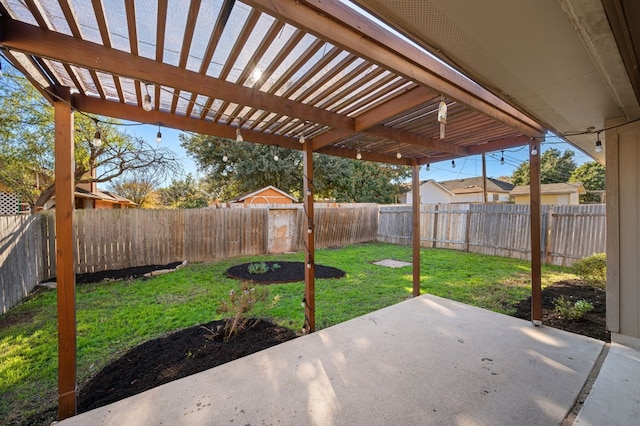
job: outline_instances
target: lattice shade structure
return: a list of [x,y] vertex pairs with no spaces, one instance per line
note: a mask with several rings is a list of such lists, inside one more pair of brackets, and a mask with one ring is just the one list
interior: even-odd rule
[[[66,0],[58,2],[0,0],[1,44],[5,56],[28,76],[50,100],[57,98],[60,87],[71,87],[71,105],[81,111],[234,139],[238,127],[246,141],[298,149],[300,136],[311,143],[315,152],[354,158],[359,148],[364,159],[399,164],[425,164],[524,144],[545,131],[534,121],[456,72],[445,67],[422,50],[341,3],[245,1],[96,1]],[[441,98],[449,106],[445,138],[441,140],[437,112]],[[149,93],[152,111],[143,111],[143,99]]]

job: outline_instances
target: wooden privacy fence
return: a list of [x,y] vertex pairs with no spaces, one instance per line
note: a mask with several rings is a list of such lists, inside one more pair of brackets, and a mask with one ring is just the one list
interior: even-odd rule
[[[530,210],[528,205],[474,204],[446,204],[442,205],[422,205],[420,217],[421,243],[422,247],[444,248],[530,260]],[[565,266],[570,266],[577,260],[598,252],[606,252],[606,224],[605,205],[572,205],[570,206],[542,206],[541,235],[541,259],[547,263]],[[378,241],[407,245],[411,244],[411,206],[399,205],[395,206],[381,206],[378,229]]]
[[[305,210],[300,207],[273,207],[267,208],[233,209],[154,210],[125,209],[103,210],[76,210],[75,215],[76,243],[76,274],[186,260],[190,262],[207,262],[242,256],[303,250],[304,235],[307,231]],[[39,282],[55,276],[54,214],[50,213],[27,216],[0,216],[0,275],[1,307],[3,313],[29,293]],[[315,209],[315,240],[317,248],[376,240],[379,208],[375,203]]]

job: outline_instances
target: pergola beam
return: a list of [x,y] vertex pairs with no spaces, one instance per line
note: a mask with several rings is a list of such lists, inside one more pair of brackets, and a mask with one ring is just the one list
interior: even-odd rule
[[305,30],[350,52],[358,52],[364,58],[383,67],[388,70],[432,89],[471,108],[528,136],[533,137],[543,133],[543,129],[531,119],[497,97],[456,72],[447,68],[431,57],[374,24],[340,2],[329,2],[321,0],[308,0],[304,3],[297,0],[245,0],[244,2],[273,16]]

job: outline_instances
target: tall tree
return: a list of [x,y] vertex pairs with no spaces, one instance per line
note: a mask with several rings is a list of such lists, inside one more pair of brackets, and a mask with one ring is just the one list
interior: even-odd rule
[[173,180],[168,188],[163,188],[158,191],[160,195],[161,201],[164,206],[172,208],[180,208],[182,209],[207,207],[211,196],[201,188],[202,184],[189,173],[183,180]]
[[[605,167],[595,161],[591,161],[583,164],[574,170],[571,175],[569,182],[581,182],[587,191],[600,191],[605,190]],[[600,201],[600,197],[595,194],[586,194],[580,197],[582,202],[595,202]]]
[[[288,149],[197,135],[181,135],[181,145],[193,156],[199,167],[205,173],[208,190],[214,197],[224,200],[228,200],[271,184],[301,199],[303,185],[302,156],[300,152]],[[314,154],[314,178],[312,183],[317,198],[330,198],[342,202],[375,202],[384,203],[393,202],[398,191],[399,182],[408,177],[410,172],[407,167],[396,166]]]
[[[568,182],[572,172],[576,168],[576,164],[573,159],[575,152],[571,150],[566,150],[563,152],[556,148],[549,148],[540,156],[540,171],[542,184]],[[524,161],[515,169],[511,178],[511,182],[516,185],[529,185],[530,181],[530,168],[529,161]]]
[[[11,71],[6,73],[0,88],[0,183],[9,190],[19,194],[22,200],[30,205],[33,212],[43,206],[55,193],[54,171],[54,131],[53,108],[26,79]],[[163,147],[159,148],[119,130],[118,121],[106,120],[76,112],[74,134],[74,176],[76,183],[91,182],[104,183],[121,176],[128,171],[140,170],[153,166],[165,171],[179,171],[181,167],[174,153]],[[94,144],[94,136],[98,127],[101,134],[101,145]]]
[[109,189],[115,193],[128,199],[136,203],[139,208],[151,208],[158,207],[158,201],[156,196],[156,192],[162,183],[164,176],[163,170],[159,170],[154,166],[149,167],[151,168],[136,170],[128,173],[110,182]]

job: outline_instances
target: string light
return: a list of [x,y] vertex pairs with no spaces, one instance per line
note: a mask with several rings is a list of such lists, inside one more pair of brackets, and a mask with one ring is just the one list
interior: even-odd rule
[[597,139],[595,143],[595,152],[598,153],[602,152],[603,148],[602,143],[599,138],[600,131],[597,134]]
[[402,158],[402,154],[398,151],[396,155],[397,159],[401,159]]
[[223,162],[227,162],[228,161],[228,157],[226,153],[224,153],[222,158]]
[[312,192],[309,188],[306,193],[306,194],[308,197],[312,196]]
[[307,232],[309,233],[307,234],[312,234],[313,231],[311,226],[309,226]]
[[452,168],[455,168],[456,167],[455,160],[452,160],[451,162]]
[[430,163],[427,163],[426,167],[426,171],[430,171]]
[[98,126],[98,120],[95,118],[93,118],[94,122],[96,126],[96,131],[92,142],[95,147],[98,147],[102,145],[101,134],[100,130]]
[[304,134],[301,134],[299,138],[299,142],[300,144],[304,144],[306,140],[305,141],[305,137]]
[[538,153],[538,151],[536,147],[534,146],[531,151],[531,155],[536,156]]
[[148,83],[147,85],[146,83],[145,88],[146,93],[143,100],[142,106],[145,111],[150,112],[153,108],[153,104],[152,104],[150,95],[148,89]]
[[441,96],[441,100],[439,104],[438,112],[438,116],[437,120],[440,124],[440,139],[444,139],[445,135],[445,126],[447,119],[447,106],[443,96]]
[[101,134],[100,130],[99,129],[95,132],[94,136],[93,143],[94,146],[98,147],[102,145]]
[[240,128],[239,126],[236,130],[236,141],[239,142],[243,142],[244,140],[240,130]]
[[362,159],[362,155],[359,148],[357,150],[356,158],[357,160],[361,160]]
[[156,141],[159,145],[162,141],[162,135],[160,127],[160,123],[158,126],[158,131],[156,137]]
[[502,150],[501,153],[500,164],[503,165],[505,164],[504,154],[504,150]]
[[274,161],[278,161],[279,159],[278,155],[276,154],[275,153],[273,157]]
[[306,265],[307,269],[311,269],[311,265],[312,267],[311,263],[307,263]]

